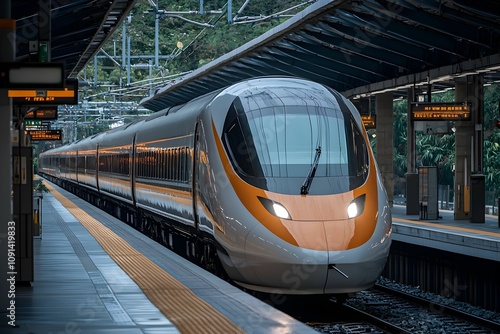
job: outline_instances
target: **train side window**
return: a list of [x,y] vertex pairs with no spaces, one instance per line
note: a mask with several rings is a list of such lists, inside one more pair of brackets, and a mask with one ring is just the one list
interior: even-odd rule
[[143,177],[144,173],[143,171],[144,165],[144,161],[143,152],[139,152],[138,155],[138,176]]
[[77,168],[80,170],[85,169],[85,156],[81,156],[79,155],[77,159]]
[[156,177],[157,179],[161,179],[161,172],[162,174],[161,168],[162,170],[161,161],[162,160],[161,149],[159,148],[157,148],[156,153],[156,159],[157,157],[156,163],[156,167],[157,173]]
[[183,147],[180,147],[179,150],[179,181],[183,182],[183,159],[184,151]]
[[122,153],[120,159],[120,165],[121,173],[124,175],[128,175],[128,154],[124,153]]
[[167,163],[168,168],[168,172],[167,179],[170,180],[172,179],[172,149],[169,148],[168,151],[168,165]]
[[115,155],[110,154],[110,162],[111,160],[110,172],[115,173],[117,173],[119,168],[118,167],[118,157]]
[[128,168],[127,159],[127,154],[123,154],[122,157],[121,161],[122,171],[124,175],[128,175],[128,170],[127,166]]
[[159,149],[158,154],[158,159],[159,159],[157,163],[158,165],[159,175],[158,173],[158,178],[161,179],[163,178],[163,150],[161,149]]
[[177,180],[180,181],[181,181],[181,147],[177,148]]
[[145,177],[149,178],[150,177],[151,161],[151,153],[149,150],[145,152]]
[[150,153],[150,167],[149,176],[150,178],[154,178],[155,174],[155,154],[154,150],[151,150]]
[[172,180],[175,180],[176,178],[177,166],[177,161],[176,148],[173,148],[172,151]]
[[179,164],[179,148],[176,148],[175,151],[175,180],[178,181],[179,179],[179,171],[180,173]]
[[171,150],[171,175],[170,179],[173,181],[175,178],[175,157],[175,150],[173,147]]
[[181,150],[181,167],[180,172],[181,170],[181,175],[180,177],[182,182],[186,181],[185,178],[185,158],[186,154],[185,151],[185,147],[182,147]]
[[156,152],[157,151],[153,150],[150,152],[151,156],[151,160],[150,162],[151,164],[150,173],[151,171],[150,176],[151,178],[155,178],[156,174]]
[[168,180],[169,178],[170,167],[169,169],[170,158],[169,154],[170,150],[168,149],[166,149],[165,152],[165,163],[164,161],[165,167],[165,179]]
[[157,153],[156,149],[153,149],[152,154],[152,173],[151,177],[154,178],[158,177],[157,176]]
[[147,167],[146,174],[145,176],[149,178],[151,177],[151,151],[148,150],[146,154],[147,154]]
[[98,165],[99,163],[98,168],[99,171],[104,171],[105,157],[102,153],[100,153],[99,158]]
[[123,174],[123,165],[122,160],[123,154],[118,154],[116,157],[116,165],[117,169],[116,172],[120,174]]
[[144,152],[141,152],[141,177],[145,177],[146,175],[146,152],[142,151]]
[[187,147],[185,147],[184,150],[184,181],[187,182],[189,181],[189,176],[188,165],[189,167],[188,156],[189,148]]
[[160,171],[161,161],[160,154],[160,150],[158,147],[155,151],[156,160],[155,161],[156,173],[155,178],[160,178]]
[[164,162],[165,157],[164,153],[164,149],[162,148],[160,152],[160,163],[159,161],[160,167],[160,174],[159,178],[162,179],[164,179],[164,173],[165,169]]
[[135,160],[136,175],[137,177],[141,176],[141,170],[140,172],[141,162],[140,164],[141,153],[136,151],[136,162]]
[[163,161],[164,167],[164,178],[165,180],[168,179],[168,149],[165,149],[164,152],[164,163]]
[[172,180],[172,182],[175,178],[175,150],[173,147],[170,151],[171,160],[170,169],[170,180]]
[[107,172],[110,170],[110,166],[111,160],[110,162],[110,157],[107,153],[104,157],[104,162],[103,169],[106,173]]

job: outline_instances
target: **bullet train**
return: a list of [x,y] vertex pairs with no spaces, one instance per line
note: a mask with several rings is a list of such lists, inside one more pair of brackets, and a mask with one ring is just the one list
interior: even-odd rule
[[185,256],[195,259],[207,268],[215,268],[236,284],[254,291],[283,294],[345,294],[363,290],[372,286],[384,268],[391,244],[391,215],[386,193],[360,115],[352,103],[335,91],[323,85],[299,78],[276,77],[250,79],[152,114],[148,118],[39,154],[39,170],[41,174],[116,215],[152,238],[172,248],[180,249]]

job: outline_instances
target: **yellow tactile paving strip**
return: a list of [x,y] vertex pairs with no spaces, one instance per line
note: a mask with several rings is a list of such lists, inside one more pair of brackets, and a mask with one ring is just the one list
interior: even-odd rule
[[137,284],[156,307],[183,333],[245,333],[241,329],[210,305],[196,295],[188,288],[171,276],[141,253],[136,250],[120,237],[85,212],[51,186],[47,184],[53,196],[76,217],[109,255],[131,278]]

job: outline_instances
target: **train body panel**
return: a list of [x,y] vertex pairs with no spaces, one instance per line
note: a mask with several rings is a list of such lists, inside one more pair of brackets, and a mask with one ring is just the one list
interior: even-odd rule
[[[208,236],[217,246],[218,258],[229,277],[240,285],[260,291],[297,294],[325,294],[354,292],[371,287],[382,271],[390,248],[391,218],[386,195],[360,116],[352,104],[338,93],[324,86],[302,79],[273,77],[248,80],[206,95],[180,106],[157,113],[139,124],[105,134],[98,143],[80,144],[81,149],[90,152],[97,146],[100,165],[96,184],[101,192],[122,200],[137,209],[148,211],[180,223],[192,237]],[[112,173],[101,165],[101,158],[129,162],[127,173]],[[84,175],[79,181],[93,187],[90,175]],[[73,156],[70,150],[60,149],[57,154]],[[57,159],[45,159],[50,164],[57,163]],[[57,167],[47,166],[47,171],[53,171]]]
[[60,147],[51,150],[41,155],[38,160],[38,169],[39,173],[45,174],[57,178],[60,176],[60,160],[59,158],[60,154],[59,152],[64,148]]
[[178,109],[166,111],[164,115],[150,120],[146,120],[137,133],[135,142],[136,152],[136,170],[135,189],[136,203],[140,207],[178,221],[191,227],[196,227],[196,221],[194,215],[192,188],[193,182],[193,159],[195,126],[200,113],[203,109],[205,104],[209,101],[209,97],[202,97],[185,105]]
[[138,127],[138,124],[132,124],[126,127],[117,128],[106,133],[99,142],[97,163],[98,165],[98,177],[99,191],[106,195],[132,203],[132,181],[131,176],[133,172],[132,167],[133,143],[134,129]]
[[60,162],[60,170],[59,177],[64,180],[69,181],[77,182],[77,152],[75,148],[77,144],[75,143],[71,143],[69,149],[70,150],[61,151],[59,156]]
[[78,153],[77,162],[78,183],[83,186],[89,188],[94,189],[98,189],[97,178],[97,172],[98,168],[97,157],[97,148],[98,144],[104,135],[105,134],[101,133],[93,136],[85,140],[79,141],[75,147]]

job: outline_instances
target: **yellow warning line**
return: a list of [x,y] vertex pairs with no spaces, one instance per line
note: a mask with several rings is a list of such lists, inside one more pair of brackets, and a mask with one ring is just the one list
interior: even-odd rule
[[112,231],[78,207],[49,184],[46,184],[53,196],[75,216],[110,256],[131,278],[158,309],[183,333],[244,333],[243,331],[213,307],[197,296],[188,288],[166,272]]
[[437,227],[447,229],[460,231],[477,234],[486,235],[497,237],[500,237],[500,233],[491,232],[487,231],[471,229],[446,225],[442,225],[434,223],[419,222],[402,218],[399,218],[393,217],[392,220],[407,223],[431,227]]

